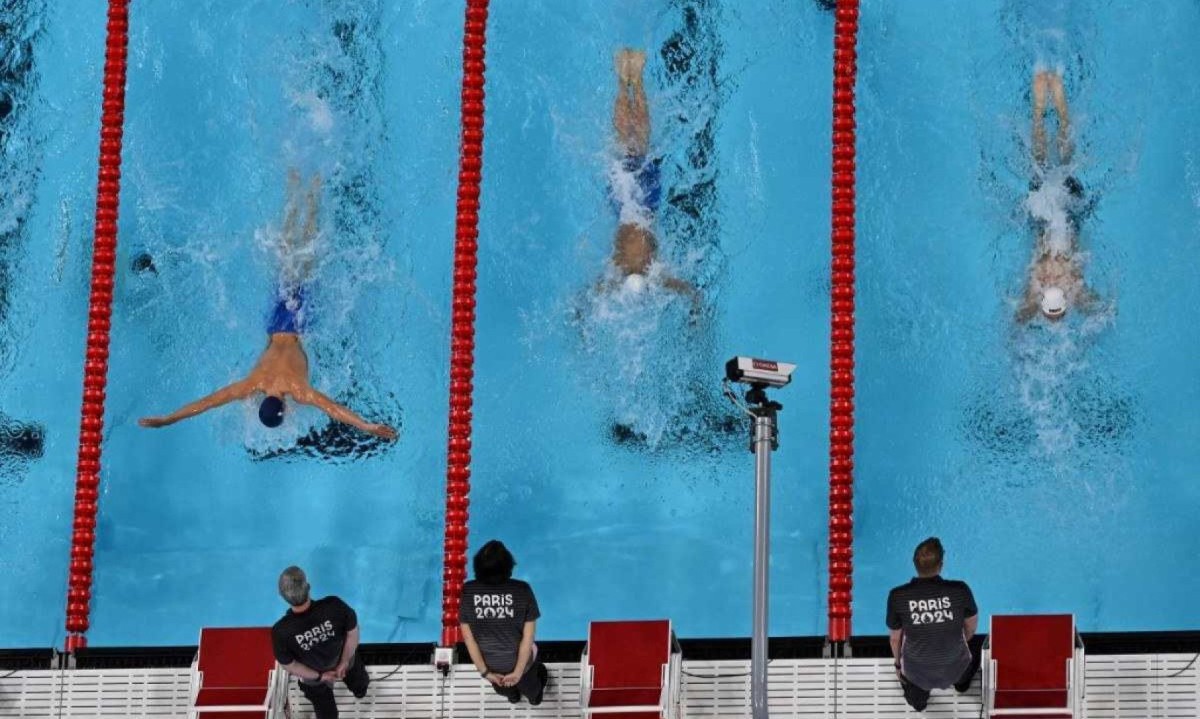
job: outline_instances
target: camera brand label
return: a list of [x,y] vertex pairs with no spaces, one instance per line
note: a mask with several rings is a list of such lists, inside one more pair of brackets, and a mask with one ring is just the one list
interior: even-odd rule
[[773,371],[778,371],[778,363],[774,361],[756,359],[752,359],[752,365],[754,369]]

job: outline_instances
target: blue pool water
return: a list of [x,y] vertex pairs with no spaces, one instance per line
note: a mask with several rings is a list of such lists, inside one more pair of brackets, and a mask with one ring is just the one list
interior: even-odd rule
[[[445,2],[274,3],[165,0],[132,6],[119,260],[90,642],[95,645],[192,643],[201,625],[269,623],[283,610],[273,580],[291,562],[308,569],[316,593],[339,593],[358,609],[367,641],[434,641],[439,633],[450,274],[454,213],[462,6]],[[1181,2],[863,2],[859,49],[859,264],[855,633],[882,633],[885,591],[911,574],[911,547],[932,533],[947,544],[947,573],[971,581],[983,612],[1074,611],[1083,630],[1194,629],[1197,486],[1198,294],[1191,263],[1200,226],[1200,89],[1187,72],[1200,64],[1200,6]],[[588,619],[670,615],[683,637],[748,635],[753,470],[740,425],[719,395],[720,362],[738,352],[798,362],[797,379],[785,391],[775,475],[771,633],[782,636],[824,632],[827,428],[829,151],[832,17],[815,3],[775,0],[526,0],[494,5],[489,23],[487,132],[481,233],[471,545],[502,537],[539,594],[542,638],[582,638]],[[0,31],[1,83],[11,108],[0,119],[0,477],[0,646],[61,646],[90,251],[105,3],[23,0]],[[137,427],[137,417],[166,412],[242,375],[259,354],[275,283],[287,168],[324,177],[313,326],[307,340],[316,387],[402,432],[391,447],[333,430],[309,411],[268,432],[246,402],[155,432]],[[1078,145],[1075,172],[1096,202],[1079,238],[1102,309],[1054,328],[1011,321],[1034,241],[1029,226],[1029,80],[1036,65],[1062,66]],[[617,220],[608,205],[614,48],[646,47],[651,110],[667,193],[658,221],[663,264],[703,290],[700,320],[662,290],[598,293]]]

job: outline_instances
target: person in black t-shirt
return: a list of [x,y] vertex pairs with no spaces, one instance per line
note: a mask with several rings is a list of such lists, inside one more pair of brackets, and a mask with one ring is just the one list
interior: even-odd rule
[[893,588],[888,597],[886,622],[890,632],[890,642],[896,669],[906,700],[913,709],[921,712],[927,705],[931,689],[952,686],[961,693],[967,691],[980,664],[980,642],[971,642],[978,624],[978,610],[972,593],[966,582],[942,579],[944,551],[939,539],[932,537],[918,544],[913,559],[918,576],[906,584]]
[[370,679],[362,660],[357,654],[359,635],[356,612],[338,597],[330,596],[315,600],[310,599],[310,587],[302,569],[291,565],[280,575],[278,586],[280,594],[291,607],[271,630],[275,658],[291,674],[298,678],[301,691],[313,704],[317,719],[337,719],[338,711],[332,685],[341,679],[357,699],[365,696]]
[[459,618],[464,643],[476,668],[497,693],[506,696],[511,703],[518,703],[524,695],[533,706],[541,704],[549,677],[547,668],[537,660],[537,649],[534,639],[536,623],[540,613],[534,593],[527,582],[511,579],[516,560],[500,541],[492,540],[483,546],[472,560],[476,579],[465,583],[461,592]]

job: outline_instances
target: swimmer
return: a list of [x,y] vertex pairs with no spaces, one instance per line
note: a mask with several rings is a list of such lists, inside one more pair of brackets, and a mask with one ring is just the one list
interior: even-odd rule
[[267,328],[268,344],[256,365],[245,378],[189,404],[166,416],[142,418],[138,423],[144,427],[163,427],[234,401],[260,394],[264,396],[259,407],[259,419],[265,426],[273,428],[282,425],[286,408],[285,398],[316,407],[333,419],[385,440],[394,440],[398,433],[387,425],[369,422],[310,386],[308,360],[301,341],[306,322],[305,311],[306,289],[313,263],[313,244],[316,236],[320,177],[314,177],[304,198],[305,210],[303,222],[298,232],[300,181],[299,173],[293,169],[288,174],[288,200],[281,240],[283,265],[279,295]]
[[[618,92],[614,107],[613,122],[618,150],[621,154],[621,170],[631,181],[631,192],[621,193],[614,187],[614,198],[623,205],[618,208],[622,215],[615,238],[612,263],[620,277],[602,284],[608,290],[622,285],[638,290],[648,276],[657,256],[657,241],[652,229],[653,220],[662,196],[660,160],[650,156],[650,121],[647,100],[642,77],[646,59],[645,52],[624,48],[616,54],[614,63],[618,81]],[[665,273],[657,273],[653,276],[666,289],[688,297],[696,308],[699,303],[699,293],[690,283]],[[620,194],[633,195],[622,198]]]
[[[1070,198],[1067,207],[1056,208],[1066,216],[1065,229],[1054,230],[1044,217],[1037,222],[1038,240],[1022,302],[1017,312],[1017,321],[1025,323],[1040,313],[1050,321],[1062,320],[1072,306],[1086,311],[1095,305],[1098,296],[1084,283],[1082,261],[1078,251],[1078,232],[1082,214],[1077,207],[1082,203],[1083,188],[1077,179],[1063,173],[1061,184],[1062,194]],[[1033,109],[1032,148],[1039,175],[1033,183],[1033,189],[1039,192],[1048,167],[1048,150],[1044,117],[1047,109],[1047,95],[1051,97],[1058,120],[1057,141],[1058,169],[1070,163],[1073,150],[1069,133],[1069,114],[1062,78],[1057,72],[1038,71],[1033,78]]]

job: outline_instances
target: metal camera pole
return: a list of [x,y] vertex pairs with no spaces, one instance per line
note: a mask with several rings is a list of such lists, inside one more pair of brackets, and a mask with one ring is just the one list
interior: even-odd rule
[[751,450],[755,455],[755,517],[754,538],[752,647],[751,652],[751,702],[753,719],[769,719],[767,690],[767,652],[768,610],[771,452],[778,448],[777,414],[782,408],[781,404],[767,399],[764,385],[754,385],[746,393],[747,408],[753,419]]
[[[769,400],[765,391],[768,387],[781,388],[790,383],[796,364],[736,355],[725,364],[724,395],[753,419],[750,447],[756,458],[756,492],[754,537],[752,644],[751,651],[751,703],[753,719],[769,719],[767,688],[768,647],[767,643],[770,518],[770,453],[778,448],[777,413],[783,409],[782,404]],[[749,385],[744,404],[737,396],[732,387],[735,382]]]

